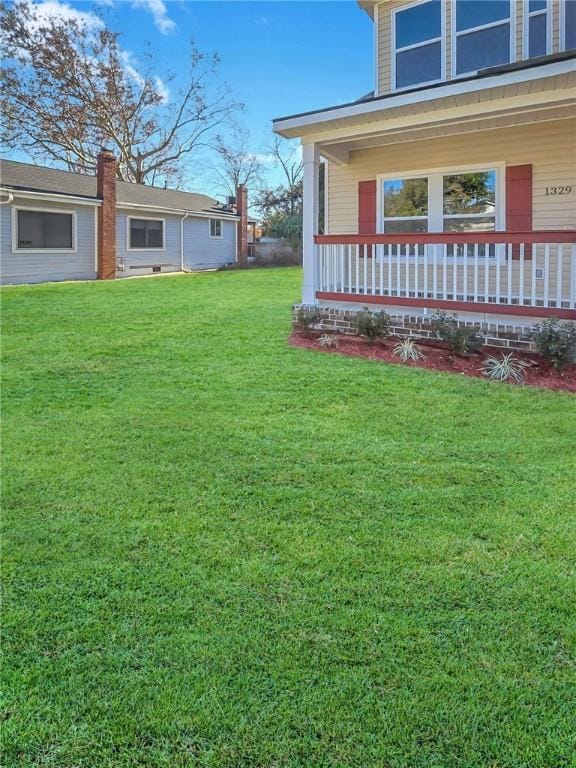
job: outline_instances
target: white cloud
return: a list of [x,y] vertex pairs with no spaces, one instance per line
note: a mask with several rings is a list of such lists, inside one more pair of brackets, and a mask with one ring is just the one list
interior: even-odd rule
[[141,8],[151,13],[153,17],[155,25],[162,34],[167,34],[173,31],[176,27],[175,22],[169,18],[166,5],[164,0],[133,0],[132,7],[137,8]]
[[[135,66],[132,52],[127,50],[122,50],[120,54],[123,67],[128,76],[141,88],[145,82],[144,78]],[[167,104],[170,99],[170,92],[168,87],[159,76],[154,76],[154,86],[156,91],[160,98],[162,104]]]
[[141,87],[144,85],[145,81],[142,75],[138,71],[132,63],[132,52],[123,49],[120,53],[120,57],[123,63],[123,67],[128,76],[133,79],[135,83]]
[[65,21],[74,20],[90,29],[96,30],[103,27],[103,22],[97,15],[89,11],[81,11],[65,3],[58,0],[43,0],[40,2],[29,2],[28,3],[33,10],[33,19],[30,23],[32,29],[36,28],[41,24],[51,21]]
[[160,97],[163,104],[168,103],[170,98],[170,93],[169,89],[160,77],[156,76],[154,78],[156,91]]

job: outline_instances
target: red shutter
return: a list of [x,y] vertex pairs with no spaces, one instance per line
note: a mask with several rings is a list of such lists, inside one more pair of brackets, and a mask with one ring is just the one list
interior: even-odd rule
[[376,234],[376,180],[369,181],[360,181],[358,184],[358,234]]
[[[533,188],[532,179],[532,164],[517,166],[507,166],[506,171],[506,230],[510,232],[532,232],[532,192]],[[513,246],[513,258],[518,259],[520,252],[520,246]],[[531,258],[531,248],[526,246],[525,253],[525,258]]]
[[[368,181],[360,181],[358,184],[358,234],[376,234],[376,180],[370,180]],[[372,253],[372,246],[366,246],[366,257],[371,259]]]

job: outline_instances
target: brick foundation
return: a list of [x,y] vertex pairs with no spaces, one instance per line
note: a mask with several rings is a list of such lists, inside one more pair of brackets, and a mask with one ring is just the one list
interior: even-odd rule
[[[498,322],[475,322],[467,320],[458,320],[458,325],[476,329],[484,344],[493,347],[515,349],[525,351],[535,351],[535,346],[531,336],[534,327]],[[317,330],[349,334],[354,334],[354,320],[358,310],[353,310],[324,306],[293,305],[293,321],[295,325],[298,312],[302,310],[311,313],[318,313],[320,320],[313,328]],[[391,322],[390,334],[394,336],[411,336],[417,338],[434,338],[435,334],[431,327],[434,315],[390,314]]]

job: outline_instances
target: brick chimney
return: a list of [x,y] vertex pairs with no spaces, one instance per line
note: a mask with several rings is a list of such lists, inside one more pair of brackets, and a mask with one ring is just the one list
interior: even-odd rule
[[236,202],[237,214],[241,217],[237,224],[237,261],[241,264],[246,264],[248,255],[248,193],[245,186],[239,185],[237,189]]
[[97,275],[98,279],[115,279],[116,273],[116,159],[110,150],[102,148],[97,159],[97,194],[103,203],[98,209],[98,266]]

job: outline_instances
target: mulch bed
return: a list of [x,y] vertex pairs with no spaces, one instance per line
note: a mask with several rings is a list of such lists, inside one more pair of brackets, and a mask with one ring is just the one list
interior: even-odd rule
[[[381,361],[389,363],[476,377],[488,380],[480,370],[486,358],[490,356],[498,356],[502,351],[496,348],[484,347],[478,352],[471,353],[463,357],[453,357],[443,343],[425,339],[415,340],[425,355],[425,359],[404,364],[393,354],[393,349],[399,340],[394,336],[371,344],[363,337],[340,334],[326,334],[337,337],[338,347],[322,347],[319,342],[320,332],[305,334],[294,332],[288,342],[293,346],[331,353]],[[515,351],[515,356],[530,365],[525,370],[525,382],[522,386],[530,386],[576,393],[576,366],[572,364],[559,372],[538,354]],[[501,350],[507,352],[511,350]]]

